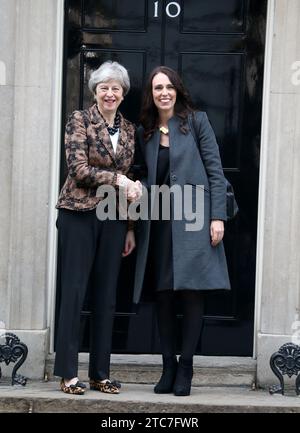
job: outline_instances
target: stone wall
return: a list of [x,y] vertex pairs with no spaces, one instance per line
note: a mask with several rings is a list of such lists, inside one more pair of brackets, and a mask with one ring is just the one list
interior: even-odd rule
[[300,2],[296,0],[271,0],[269,4],[268,31],[269,42],[267,64],[265,80],[264,111],[263,125],[264,137],[262,142],[259,217],[257,276],[257,299],[258,327],[257,337],[258,383],[263,386],[277,381],[269,367],[269,357],[285,342],[295,341],[297,329],[300,329],[299,315],[300,277],[300,233],[299,229],[300,213],[300,64]]
[[49,208],[53,127],[53,101],[57,55],[55,42],[58,29],[57,8],[63,5],[62,0],[1,0],[0,32],[4,47],[0,54],[0,59],[6,66],[6,84],[0,86],[1,108],[1,130],[5,130],[4,141],[1,137],[0,177],[2,205],[0,231],[0,244],[2,254],[0,260],[0,319],[5,325],[5,329],[15,333],[28,345],[29,354],[24,373],[31,377],[43,377],[45,356],[48,352],[47,302],[48,298],[47,275],[48,270]]

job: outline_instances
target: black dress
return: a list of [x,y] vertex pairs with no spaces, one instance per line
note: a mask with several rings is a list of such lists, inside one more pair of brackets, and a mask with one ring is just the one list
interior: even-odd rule
[[[161,204],[161,200],[160,198],[159,207],[160,211],[158,220],[152,220],[151,223],[148,262],[148,271],[147,273],[151,281],[152,288],[151,291],[157,291],[173,289],[173,272],[172,249],[172,226],[170,220],[162,220]],[[169,152],[169,147],[160,145],[157,164],[157,168],[156,185],[170,185]]]

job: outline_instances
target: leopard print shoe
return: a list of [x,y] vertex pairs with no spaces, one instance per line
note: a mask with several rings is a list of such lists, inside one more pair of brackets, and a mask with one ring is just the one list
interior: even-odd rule
[[90,380],[90,389],[106,393],[113,394],[119,394],[119,392],[120,384],[114,381],[113,382],[108,379],[104,382],[99,380]]
[[60,386],[61,389],[64,393],[78,395],[83,395],[85,391],[85,385],[78,381],[76,384],[67,386],[65,383],[64,379],[61,379]]

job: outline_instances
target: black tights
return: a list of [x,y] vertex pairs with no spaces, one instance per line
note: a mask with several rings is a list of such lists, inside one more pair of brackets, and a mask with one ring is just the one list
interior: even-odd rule
[[[203,311],[203,296],[201,292],[190,290],[183,290],[185,291],[180,291],[183,314],[182,327],[182,346],[181,357],[185,360],[192,360],[194,354],[196,350],[202,327]],[[157,316],[162,352],[163,357],[167,358],[172,357],[176,354],[176,318],[175,297],[180,294],[171,290],[166,290],[157,292],[157,300],[156,304],[157,308]]]

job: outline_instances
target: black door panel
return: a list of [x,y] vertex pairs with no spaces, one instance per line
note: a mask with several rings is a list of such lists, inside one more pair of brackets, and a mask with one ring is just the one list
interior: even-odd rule
[[91,0],[83,0],[83,7],[84,12],[83,17],[83,26],[87,28],[96,29],[105,29],[109,31],[145,31],[147,24],[147,9],[146,7],[147,1],[115,0],[103,0],[99,1]]
[[224,1],[216,0],[202,0],[192,6],[189,1],[181,1],[182,10],[181,19],[181,24],[180,28],[183,33],[207,32],[214,33],[239,33],[243,31],[245,26],[246,5],[247,1],[239,0],[228,0]]

